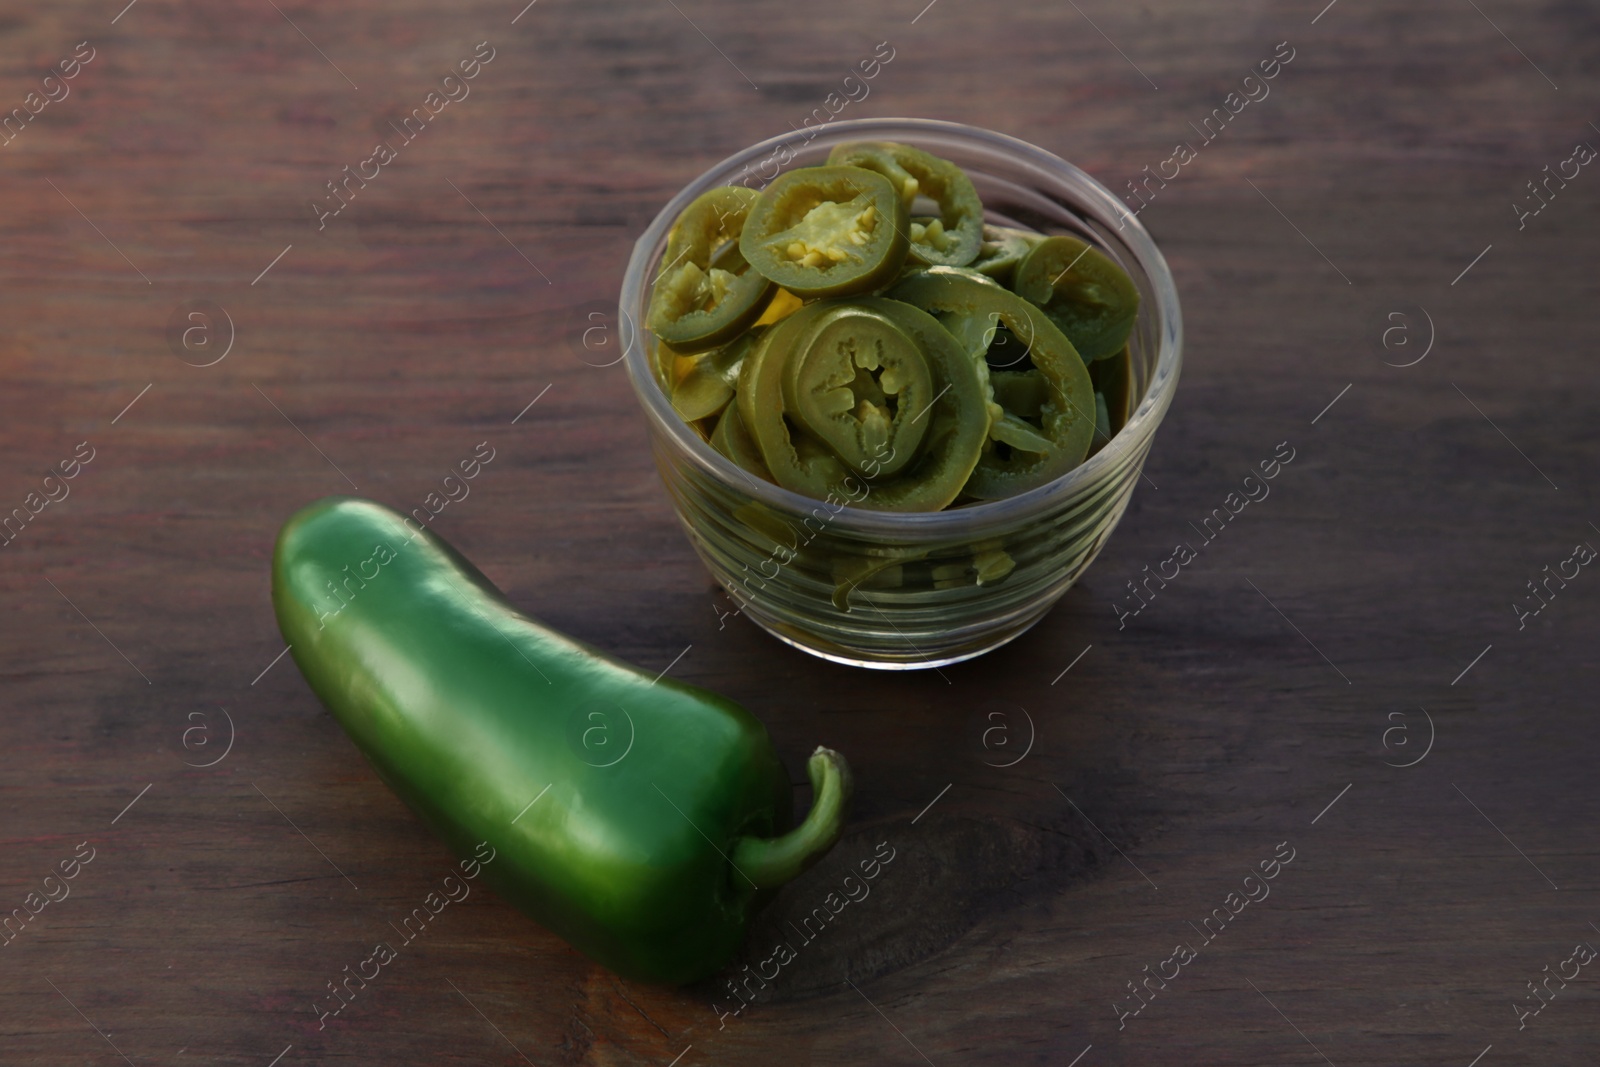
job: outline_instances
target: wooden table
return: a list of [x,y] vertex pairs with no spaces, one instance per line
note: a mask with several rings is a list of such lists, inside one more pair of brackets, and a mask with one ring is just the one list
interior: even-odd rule
[[[1496,2],[1065,5],[626,3],[170,3],[29,6],[4,17],[3,107],[41,108],[0,150],[5,321],[2,508],[25,508],[5,549],[0,884],[5,909],[57,893],[0,951],[0,1060],[7,1064],[1111,1064],[1593,1064],[1600,976],[1592,967],[1540,1002],[1526,988],[1600,936],[1596,694],[1600,579],[1576,562],[1535,601],[1529,588],[1599,538],[1595,322],[1599,175],[1582,166],[1535,216],[1527,184],[1594,143],[1600,22],[1584,6]],[[881,45],[893,56],[842,117],[915,115],[986,125],[1059,152],[1116,189],[1165,160],[1283,42],[1294,58],[1140,213],[1171,261],[1187,316],[1184,377],[1131,509],[1095,567],[1040,625],[1006,649],[939,673],[889,674],[836,667],[784,647],[726,610],[668,508],[624,373],[580,344],[584,311],[613,302],[632,241],[672,192],[724,154],[798,124]],[[437,885],[451,859],[372,774],[285,657],[268,600],[268,555],[282,519],[315,496],[353,491],[409,510],[483,441],[496,458],[435,524],[529,612],[632,661],[732,695],[767,721],[792,772],[819,740],[850,754],[860,786],[852,828],[833,856],[789,887],[750,939],[752,963],[882,841],[896,859],[742,1014],[720,984],[670,991],[618,981],[484,891],[450,908],[323,1029],[311,1004]],[[1295,458],[1125,629],[1113,606],[1283,441]],[[396,127],[481,41],[488,64],[409,142]],[[321,228],[313,204],[381,141],[401,147]],[[86,39],[73,79],[40,81]]]

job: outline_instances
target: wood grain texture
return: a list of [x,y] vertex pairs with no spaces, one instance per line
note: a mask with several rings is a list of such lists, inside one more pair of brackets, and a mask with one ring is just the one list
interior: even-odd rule
[[[1580,940],[1600,944],[1596,691],[1600,580],[1586,569],[1520,630],[1511,604],[1582,541],[1598,544],[1595,322],[1600,175],[1586,167],[1520,230],[1511,203],[1582,140],[1599,145],[1600,14],[1571,2],[1025,4],[613,2],[328,3],[117,1],[19,7],[0,18],[0,107],[17,106],[84,39],[96,56],[1,152],[0,512],[18,506],[85,440],[95,457],[0,553],[3,617],[0,908],[17,908],[84,841],[95,858],[0,951],[0,1063],[447,1064],[1229,1064],[1582,1064],[1600,1043],[1600,974],[1586,970],[1519,1031],[1513,1005]],[[938,673],[883,674],[836,667],[786,648],[727,610],[675,523],[622,369],[583,351],[575,311],[613,301],[633,239],[673,192],[720,157],[800,123],[882,41],[895,56],[844,116],[931,116],[995,128],[1064,155],[1115,189],[1165,158],[1283,40],[1296,58],[1141,214],[1174,268],[1187,322],[1184,377],[1129,513],[1095,567],[1040,625],[1004,650]],[[268,554],[282,519],[313,497],[350,490],[409,510],[483,440],[496,458],[435,524],[530,613],[630,660],[672,674],[743,701],[767,722],[792,772],[819,741],[849,754],[859,781],[854,823],[834,855],[787,888],[749,941],[752,965],[882,840],[897,857],[738,1017],[723,985],[665,990],[618,981],[484,891],[450,907],[325,1029],[310,1005],[439,882],[451,860],[371,772],[284,658],[268,600]],[[495,58],[324,230],[309,205],[484,40]],[[1284,440],[1296,459],[1124,629],[1113,606]],[[168,321],[199,299],[226,309],[236,341],[221,363],[190,367],[169,349]],[[1283,841],[1296,857],[1209,945],[1193,930]],[[1136,1017],[1113,1008],[1182,941],[1198,954]]]

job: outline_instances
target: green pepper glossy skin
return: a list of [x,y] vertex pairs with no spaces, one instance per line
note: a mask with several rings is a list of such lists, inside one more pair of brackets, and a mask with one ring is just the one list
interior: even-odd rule
[[750,917],[776,886],[821,856],[837,836],[849,790],[848,768],[824,749],[811,759],[818,800],[803,826],[774,840],[790,821],[790,783],[761,722],[721,696],[635,669],[535,622],[511,605],[483,574],[430,531],[407,528],[401,516],[372,502],[335,497],[313,503],[292,517],[279,535],[273,561],[273,600],[281,630],[303,675],[387,784],[461,856],[487,841],[496,855],[483,869],[487,881],[512,903],[592,958],[628,978],[677,984],[711,975],[737,952]]

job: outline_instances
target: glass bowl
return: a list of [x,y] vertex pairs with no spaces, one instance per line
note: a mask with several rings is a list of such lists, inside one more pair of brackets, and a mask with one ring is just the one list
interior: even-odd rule
[[[834,662],[889,670],[937,667],[977,656],[1017,637],[1040,619],[1095,559],[1125,510],[1179,377],[1182,337],[1180,305],[1167,263],[1146,231],[1109,191],[1082,171],[1047,151],[1009,136],[956,123],[914,119],[834,121],[810,133],[792,133],[755,144],[710,168],[669,201],[636,243],[621,288],[619,321],[633,333],[624,362],[648,424],[656,464],[689,539],[711,573],[752,621],[782,641]],[[658,372],[654,339],[645,328],[651,283],[674,220],[695,197],[716,186],[741,183],[759,189],[784,170],[823,163],[834,145],[863,140],[907,142],[964,168],[984,202],[986,222],[1078,237],[1100,248],[1126,271],[1140,292],[1141,310],[1130,345],[1129,412],[1119,432],[1083,464],[1050,483],[1013,497],[934,512],[890,513],[809,498],[754,477],[718,453],[675,413]]]

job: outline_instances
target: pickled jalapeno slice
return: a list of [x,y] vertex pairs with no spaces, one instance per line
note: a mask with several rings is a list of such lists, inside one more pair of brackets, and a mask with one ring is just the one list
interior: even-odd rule
[[1113,358],[1094,362],[1090,366],[1090,374],[1096,391],[1105,395],[1113,434],[1120,429],[1129,417],[1130,382],[1130,366],[1131,354],[1129,346],[1125,345]]
[[1094,441],[1089,451],[1091,456],[1109,443],[1112,431],[1109,411],[1105,395],[1097,391],[1095,395],[1096,429]]
[[746,359],[737,392],[737,406],[776,482],[793,491],[820,498],[831,492],[854,498],[848,487],[865,482],[869,489],[857,505],[871,510],[938,510],[957,498],[976,464],[988,430],[988,389],[984,374],[933,317],[908,305],[876,296],[815,302],[779,323]]
[[676,374],[671,400],[674,410],[688,423],[720,414],[732,399],[743,360],[763,331],[755,327],[718,349],[673,361],[689,364],[681,375]]
[[1055,235],[1037,244],[1016,267],[1013,285],[1018,294],[1043,309],[1047,316],[1072,342],[1086,363],[1114,356],[1129,340],[1139,307],[1139,294],[1128,275],[1104,253],[1076,237]]
[[657,338],[683,355],[714,348],[734,339],[760,316],[775,291],[774,285],[746,262],[737,244],[750,209],[760,194],[745,187],[728,186],[712,189],[695,199],[674,222],[652,292],[647,322]]
[[[1076,236],[1048,236],[1012,225],[987,224],[977,188],[960,166],[906,144],[872,140],[836,145],[824,165],[790,168],[758,191],[735,185],[712,190],[695,199],[673,224],[651,296],[648,324],[655,335],[652,367],[677,416],[742,471],[803,495],[884,511],[931,511],[1001,499],[1038,488],[1078,466],[1115,437],[1138,403],[1129,347],[1139,311],[1140,291],[1109,253]],[[1015,564],[998,540],[952,556],[876,555],[834,566],[835,602],[846,611],[856,584],[931,583],[935,589],[1004,580]]]
[[780,175],[757,195],[740,237],[740,253],[757,272],[798,297],[811,298],[869,292],[890,283],[905,262],[908,245],[906,208],[887,179],[873,171],[847,166],[799,168]]
[[983,240],[978,257],[970,264],[971,268],[1005,285],[1010,286],[1016,268],[1029,251],[1044,239],[1041,235],[1009,227],[984,225],[982,229]]
[[[961,269],[933,267],[904,279],[890,291],[890,298],[910,303],[938,317],[954,336],[976,337],[994,321],[1025,343],[1031,367],[1041,373],[1048,394],[1035,419],[995,403],[999,411],[992,419],[983,452],[964,490],[967,495],[981,499],[999,499],[1038,487],[1078,465],[1085,458],[1096,428],[1093,389],[1086,367],[1072,345],[1041,310],[983,276]],[[983,356],[968,349],[968,359],[987,368]]]
[[927,265],[966,266],[978,258],[983,241],[983,205],[969,177],[956,165],[914,147],[893,142],[863,142],[836,146],[829,155],[829,164],[848,164],[885,174],[899,192],[908,212],[920,194],[938,205],[939,215],[932,217],[913,217],[908,231],[911,260]]
[[744,424],[737,404],[729,404],[723,410],[709,441],[712,447],[742,469],[768,482],[776,482],[767,466],[753,437]]

